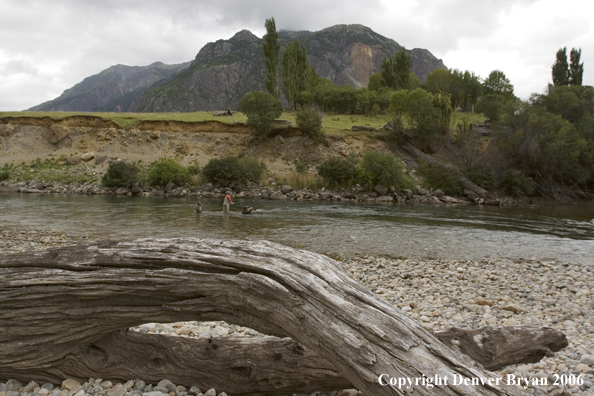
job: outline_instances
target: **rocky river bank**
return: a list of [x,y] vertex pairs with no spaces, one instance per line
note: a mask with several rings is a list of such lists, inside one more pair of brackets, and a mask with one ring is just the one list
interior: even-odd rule
[[[532,395],[594,395],[594,298],[594,267],[590,265],[566,263],[558,261],[533,259],[527,260],[490,259],[474,260],[432,260],[400,259],[367,256],[347,258],[341,262],[354,279],[422,324],[428,330],[440,330],[452,327],[479,328],[487,325],[504,326],[527,324],[549,326],[565,332],[570,345],[559,352],[536,363],[508,367],[498,372],[502,376],[509,374],[524,378],[539,378],[548,384],[540,386],[531,385],[525,390]],[[16,381],[0,382],[0,396],[84,396],[88,395],[127,396],[161,396],[226,395],[224,389],[214,390],[191,388],[189,384],[177,385],[165,380],[157,384],[147,384],[139,378],[120,384],[93,378],[83,383],[70,379],[61,384],[20,383]],[[84,242],[88,237],[51,231],[0,227],[0,253],[29,251]],[[261,335],[253,330],[221,322],[183,322],[167,324],[144,324],[132,330],[143,332],[167,334],[172,336],[205,338],[216,337],[256,337]],[[324,393],[345,396],[358,394],[353,391]],[[579,377],[579,385],[573,381]]]
[[441,190],[427,189],[417,185],[414,190],[408,189],[397,190],[392,186],[376,185],[372,191],[357,185],[351,188],[328,189],[324,187],[318,189],[306,188],[295,188],[288,184],[280,185],[273,181],[267,186],[254,185],[244,188],[238,186],[218,188],[209,183],[198,186],[177,187],[172,184],[162,188],[143,187],[137,186],[130,188],[106,188],[99,182],[78,183],[66,184],[56,182],[48,183],[33,180],[28,182],[9,183],[5,182],[0,183],[0,192],[15,192],[27,194],[74,194],[97,195],[140,196],[149,197],[154,196],[177,197],[186,197],[200,195],[205,198],[214,197],[222,198],[227,192],[231,192],[233,196],[239,198],[281,200],[312,201],[321,200],[326,201],[400,203],[449,204],[481,204],[502,206],[518,203],[509,197],[483,200],[471,191],[465,190],[463,196],[448,196]]

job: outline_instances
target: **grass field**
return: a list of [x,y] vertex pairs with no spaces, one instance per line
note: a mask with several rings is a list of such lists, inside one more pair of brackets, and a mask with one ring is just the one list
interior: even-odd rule
[[[72,116],[82,115],[99,117],[107,120],[111,120],[123,128],[129,128],[138,124],[142,121],[179,121],[186,122],[209,121],[217,121],[230,124],[238,122],[245,123],[248,118],[242,113],[236,113],[231,116],[215,117],[212,112],[172,113],[130,113],[86,112],[0,112],[0,118],[11,117],[33,117],[37,118],[48,117],[57,120]],[[380,130],[384,125],[392,120],[392,116],[388,114],[372,116],[353,114],[343,114],[337,115],[327,114],[323,121],[323,129],[326,134],[336,136],[343,136],[364,133],[362,132],[352,132],[352,125],[369,126]],[[452,125],[454,126],[465,121],[472,123],[482,122],[486,119],[483,115],[474,113],[454,113]],[[296,125],[294,112],[285,112],[278,119],[291,121],[292,125]]]

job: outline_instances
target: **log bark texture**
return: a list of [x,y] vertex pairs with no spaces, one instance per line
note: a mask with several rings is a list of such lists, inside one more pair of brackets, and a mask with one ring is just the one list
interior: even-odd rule
[[488,326],[480,329],[468,330],[454,328],[434,333],[443,343],[456,347],[489,370],[498,370],[509,365],[523,363],[534,363],[540,361],[543,357],[549,356],[569,345],[565,334],[555,329],[543,326],[518,326],[496,327]]
[[[523,395],[522,390],[503,384],[495,387],[487,382],[494,375],[463,359],[399,310],[383,301],[351,279],[340,264],[324,256],[267,242],[185,239],[143,239],[132,241],[95,243],[40,252],[0,256],[0,378],[31,378],[35,376],[75,376],[79,372],[107,365],[110,359],[109,346],[128,344],[117,337],[135,337],[120,330],[149,322],[170,322],[188,320],[222,320],[280,337],[289,336],[329,362],[355,387],[369,395]],[[131,358],[128,363],[129,377],[149,378],[160,367],[159,377],[167,377],[184,368],[175,365],[174,358],[153,356],[152,363]],[[243,365],[235,372],[251,393],[287,393],[282,379],[259,382]],[[405,390],[395,385],[382,386],[377,380],[383,373],[384,379],[448,377],[448,384],[431,388],[420,385]],[[464,378],[480,378],[486,383],[477,386],[451,383],[455,375]],[[192,354],[192,347],[178,347],[177,354]],[[140,338],[136,348],[145,348],[148,338]],[[223,378],[224,383],[212,384],[224,390],[230,384]],[[279,352],[278,360],[289,359],[291,354]],[[199,377],[193,384],[201,385]]]

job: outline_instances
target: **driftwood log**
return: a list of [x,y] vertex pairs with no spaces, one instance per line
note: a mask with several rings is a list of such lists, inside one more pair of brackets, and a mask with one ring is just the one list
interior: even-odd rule
[[[406,142],[400,146],[402,156],[410,158],[409,164],[416,168],[419,160],[426,162],[427,164],[442,165],[441,163],[429,155],[420,150],[408,142]],[[459,176],[459,181],[463,188],[467,189],[478,195],[479,197],[486,198],[492,198],[492,194],[482,188],[463,176]]]
[[[208,350],[220,349],[215,339],[201,351],[182,340],[169,337],[128,333],[121,330],[148,322],[170,322],[188,320],[223,320],[279,337],[292,337],[280,350],[272,350],[273,367],[260,367],[256,373],[247,359],[244,365],[202,367],[213,374],[206,379],[194,378],[186,385],[215,386],[232,394],[265,393],[271,394],[303,390],[290,388],[291,378],[274,374],[276,367],[290,369],[292,358],[307,351],[304,346],[332,365],[311,366],[312,374],[320,371],[336,380],[335,387],[343,387],[343,378],[367,395],[523,395],[522,391],[507,384],[494,385],[495,376],[450,349],[417,323],[352,280],[338,263],[324,256],[267,242],[198,240],[188,239],[148,239],[125,242],[103,242],[38,252],[0,256],[0,378],[43,379],[96,376],[106,378],[115,370],[123,377],[170,378],[186,368],[186,363],[208,356]],[[398,385],[398,379],[414,381],[436,377],[448,379],[448,384],[431,388],[420,384],[409,389]],[[479,385],[453,384],[454,377],[479,380]],[[382,374],[387,382],[393,377],[394,384],[382,385],[377,381]],[[117,353],[122,354],[119,367],[111,367]],[[229,355],[236,355],[243,346],[228,350]]]
[[474,360],[480,363],[488,370],[498,370],[509,365],[524,363],[534,363],[568,346],[568,340],[563,332],[544,326],[518,326],[496,327],[489,326],[479,329],[469,330],[454,328],[434,333],[437,338],[444,343],[463,352]]

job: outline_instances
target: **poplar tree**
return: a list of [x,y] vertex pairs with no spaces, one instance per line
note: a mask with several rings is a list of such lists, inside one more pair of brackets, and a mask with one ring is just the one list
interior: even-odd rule
[[270,18],[265,20],[266,33],[263,38],[262,50],[264,55],[264,59],[267,71],[265,79],[265,87],[268,92],[276,98],[278,99],[280,95],[279,84],[279,71],[280,55],[279,57],[280,46],[278,42],[278,34],[275,23],[274,18]]
[[412,65],[412,60],[409,54],[407,54],[404,46],[399,52],[392,57],[386,57],[382,60],[381,71],[384,86],[386,86],[395,90],[400,89],[409,89],[410,74]]
[[569,85],[570,74],[569,73],[569,64],[568,66],[566,47],[558,50],[556,56],[556,60],[552,68],[552,74],[553,84],[556,86]]
[[577,49],[573,48],[570,53],[570,57],[569,76],[569,85],[576,85],[581,86],[583,79],[583,63],[580,64],[581,53],[581,49]]
[[310,66],[304,45],[300,45],[299,41],[296,39],[287,44],[282,55],[282,65],[283,91],[291,109],[296,109],[297,105],[297,101],[299,93],[308,89],[315,85],[318,76],[314,69]]

